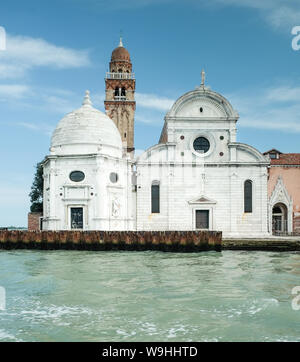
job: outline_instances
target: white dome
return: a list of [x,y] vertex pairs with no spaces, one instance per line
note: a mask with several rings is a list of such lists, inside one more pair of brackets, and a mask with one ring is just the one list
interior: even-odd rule
[[92,107],[88,92],[87,90],[82,107],[68,114],[63,118],[61,119],[53,133],[51,141],[51,148],[50,150],[52,154],[83,154],[98,153],[105,154],[117,157],[121,157],[122,153],[122,140],[118,129],[112,119],[102,112]]

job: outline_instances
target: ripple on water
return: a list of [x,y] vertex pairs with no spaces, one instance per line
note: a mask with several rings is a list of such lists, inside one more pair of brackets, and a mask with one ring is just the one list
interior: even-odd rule
[[300,253],[238,252],[216,252],[186,254],[151,252],[125,252],[19,251],[9,252],[1,251],[0,256],[0,282],[7,290],[7,310],[0,312],[0,341],[7,341],[151,341],[251,341],[300,340],[300,313],[291,309],[291,289],[299,283]]

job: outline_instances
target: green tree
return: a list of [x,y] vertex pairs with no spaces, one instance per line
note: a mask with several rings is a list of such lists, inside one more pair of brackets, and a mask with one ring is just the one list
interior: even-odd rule
[[43,187],[44,183],[43,176],[43,169],[42,162],[38,162],[36,166],[36,170],[32,186],[31,187],[31,191],[29,195],[30,196],[31,206],[30,208],[31,212],[43,212]]

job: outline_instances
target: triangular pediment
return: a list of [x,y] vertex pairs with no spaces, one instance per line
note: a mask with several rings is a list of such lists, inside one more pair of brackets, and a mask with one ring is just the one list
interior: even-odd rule
[[216,202],[216,201],[204,195],[202,195],[194,199],[188,201],[189,204],[215,204]]
[[280,202],[285,204],[287,206],[291,204],[292,206],[292,199],[289,194],[286,188],[282,178],[280,175],[277,180],[276,184],[270,197],[270,204],[273,205]]

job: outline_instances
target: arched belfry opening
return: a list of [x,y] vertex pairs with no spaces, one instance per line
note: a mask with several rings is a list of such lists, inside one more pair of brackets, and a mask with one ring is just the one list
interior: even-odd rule
[[106,73],[105,83],[106,87],[106,96],[104,101],[106,113],[115,123],[119,130],[123,142],[124,148],[130,154],[134,149],[134,117],[136,105],[135,98],[135,76],[132,70],[132,65],[129,52],[124,46],[121,37],[119,46],[113,50],[109,67],[109,72]]

